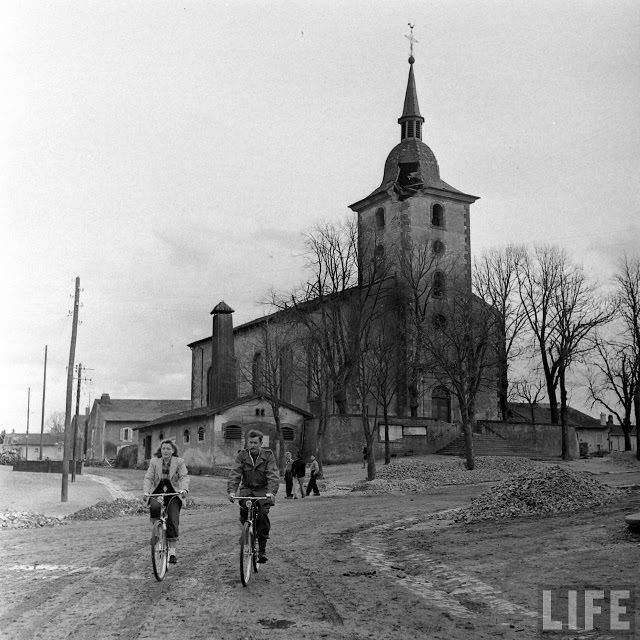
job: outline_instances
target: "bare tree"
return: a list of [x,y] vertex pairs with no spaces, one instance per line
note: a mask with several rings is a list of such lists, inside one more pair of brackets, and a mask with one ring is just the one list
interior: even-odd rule
[[[635,378],[640,381],[640,256],[630,257],[626,255],[621,260],[615,279],[617,284],[616,308],[625,325],[627,339],[632,348],[635,360]],[[636,384],[633,401],[636,429],[636,457],[640,461],[640,384]]]
[[[372,376],[370,387],[370,393],[376,404],[376,416],[379,408],[382,412],[384,428],[385,465],[390,463],[389,418],[390,407],[397,391],[397,364],[400,345],[398,340],[397,329],[397,320],[394,314],[388,313],[379,318],[369,338],[369,344],[363,355],[363,367],[370,371]],[[367,438],[367,452],[371,451],[375,441],[372,437],[371,443]]]
[[320,414],[316,441],[317,457],[322,465],[322,444],[330,401],[334,402],[340,414],[347,414],[350,393],[355,383],[363,335],[372,322],[381,293],[385,289],[384,280],[385,264],[383,260],[377,260],[368,265],[360,265],[356,220],[350,219],[342,225],[327,225],[318,227],[307,237],[308,265],[312,275],[297,292],[286,296],[273,295],[272,302],[276,308],[285,311],[302,330],[307,350],[307,371],[309,387],[316,391]]
[[513,381],[512,392],[513,397],[521,400],[528,405],[530,413],[531,423],[535,425],[535,408],[539,403],[543,396],[545,385],[544,380],[537,378],[532,382],[526,378],[521,378]]
[[594,285],[588,281],[581,266],[563,262],[555,288],[550,292],[552,316],[556,319],[547,343],[549,359],[553,367],[557,368],[560,393],[560,418],[562,433],[562,459],[569,459],[570,455],[568,448],[568,425],[567,414],[568,408],[567,373],[572,365],[593,349],[593,341],[589,339],[597,328],[609,322],[613,314],[604,301],[598,298]]
[[241,373],[246,380],[250,381],[255,391],[263,392],[265,399],[270,405],[274,419],[276,436],[275,450],[276,458],[281,474],[284,474],[284,440],[282,432],[281,417],[280,411],[284,401],[289,398],[293,375],[292,328],[281,319],[265,318],[258,327],[257,337],[252,346],[254,352],[260,355],[259,366],[255,366],[255,361],[241,369]]
[[494,388],[501,356],[499,344],[501,336],[498,313],[472,294],[470,290],[463,284],[449,290],[445,299],[441,301],[439,311],[432,317],[431,330],[424,333],[424,341],[427,370],[445,387],[452,390],[458,402],[465,441],[466,468],[470,470],[474,469],[473,437],[476,421],[476,400],[480,390]]
[[587,375],[589,394],[592,400],[591,407],[597,404],[603,407],[616,417],[623,431],[625,446],[625,452],[631,450],[630,432],[631,428],[631,417],[636,390],[638,383],[636,363],[632,345],[605,341],[597,336],[594,342],[596,358],[590,365]]
[[57,411],[51,413],[47,421],[47,431],[51,433],[63,434],[65,430],[65,412],[61,411]]
[[524,247],[509,245],[500,249],[492,249],[486,252],[475,262],[473,272],[473,285],[475,293],[488,304],[498,311],[500,318],[499,325],[503,338],[500,343],[502,365],[500,372],[499,403],[502,420],[506,420],[508,416],[509,365],[516,358],[522,355],[525,348],[522,334],[527,325],[527,317],[518,292],[518,270],[520,262],[526,253]]

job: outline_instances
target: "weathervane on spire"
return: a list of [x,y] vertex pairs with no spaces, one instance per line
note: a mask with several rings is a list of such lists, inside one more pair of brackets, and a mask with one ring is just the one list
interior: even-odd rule
[[410,34],[404,36],[409,40],[410,44],[410,56],[409,61],[412,65],[414,61],[413,48],[414,44],[419,42],[413,35],[413,31],[415,24],[407,23],[410,28]]

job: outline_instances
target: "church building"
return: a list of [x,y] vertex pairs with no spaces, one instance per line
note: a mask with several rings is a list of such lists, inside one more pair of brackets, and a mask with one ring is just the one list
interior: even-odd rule
[[[387,295],[385,305],[399,336],[394,366],[394,401],[389,407],[392,423],[389,432],[393,450],[398,456],[408,452],[433,453],[459,434],[459,412],[453,393],[423,370],[416,346],[421,331],[432,331],[445,320],[440,309],[443,300],[455,289],[471,290],[470,207],[478,198],[457,189],[441,179],[437,158],[423,139],[425,120],[420,113],[414,70],[415,59],[411,54],[404,105],[399,119],[400,141],[386,157],[381,184],[368,195],[349,206],[357,216],[359,285],[367,287],[378,277]],[[271,409],[275,393],[284,416],[279,418],[286,428],[285,449],[314,454],[319,410],[309,375],[293,375],[295,367],[309,369],[311,354],[300,346],[304,341],[281,344],[278,353],[278,385],[264,385],[265,371],[270,362],[266,334],[286,336],[285,328],[297,324],[291,313],[284,309],[233,328],[231,308],[222,301],[214,310],[213,334],[188,345],[192,356],[191,409],[176,416],[166,416],[140,428],[140,439],[148,438],[138,458],[148,457],[160,435],[174,434],[188,462],[191,448],[207,449],[206,455],[193,455],[193,459],[224,465],[248,429],[257,426],[273,437],[274,419]],[[323,461],[340,462],[360,459],[363,441],[362,428],[354,395],[347,393],[343,405],[333,397],[323,438]],[[481,389],[475,406],[479,419],[498,419],[497,385]],[[181,436],[191,428],[196,429],[186,442]],[[371,419],[380,421],[374,406]],[[314,301],[309,301],[310,313],[314,313]],[[350,292],[341,293],[345,301]]]

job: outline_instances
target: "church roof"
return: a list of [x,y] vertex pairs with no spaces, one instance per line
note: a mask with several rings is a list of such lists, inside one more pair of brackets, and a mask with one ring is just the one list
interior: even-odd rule
[[371,199],[379,195],[393,192],[400,193],[405,197],[418,191],[433,189],[443,192],[447,195],[471,202],[475,201],[477,197],[461,192],[441,179],[437,160],[431,148],[422,141],[422,124],[424,120],[419,109],[413,65],[415,61],[412,55],[409,59],[410,67],[402,115],[398,120],[401,127],[401,142],[392,149],[385,162],[382,183],[365,198],[349,206],[356,211],[368,204]]

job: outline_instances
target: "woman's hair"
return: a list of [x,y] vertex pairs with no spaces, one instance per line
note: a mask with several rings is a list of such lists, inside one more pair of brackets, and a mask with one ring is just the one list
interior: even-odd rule
[[292,455],[291,452],[287,451],[285,454],[285,458],[288,459],[292,459]]
[[178,457],[178,451],[177,447],[173,441],[171,440],[163,440],[160,444],[160,446],[157,451],[156,450],[155,456],[159,458],[162,457],[161,449],[163,445],[167,444],[171,445],[173,449],[173,453],[172,456]]

